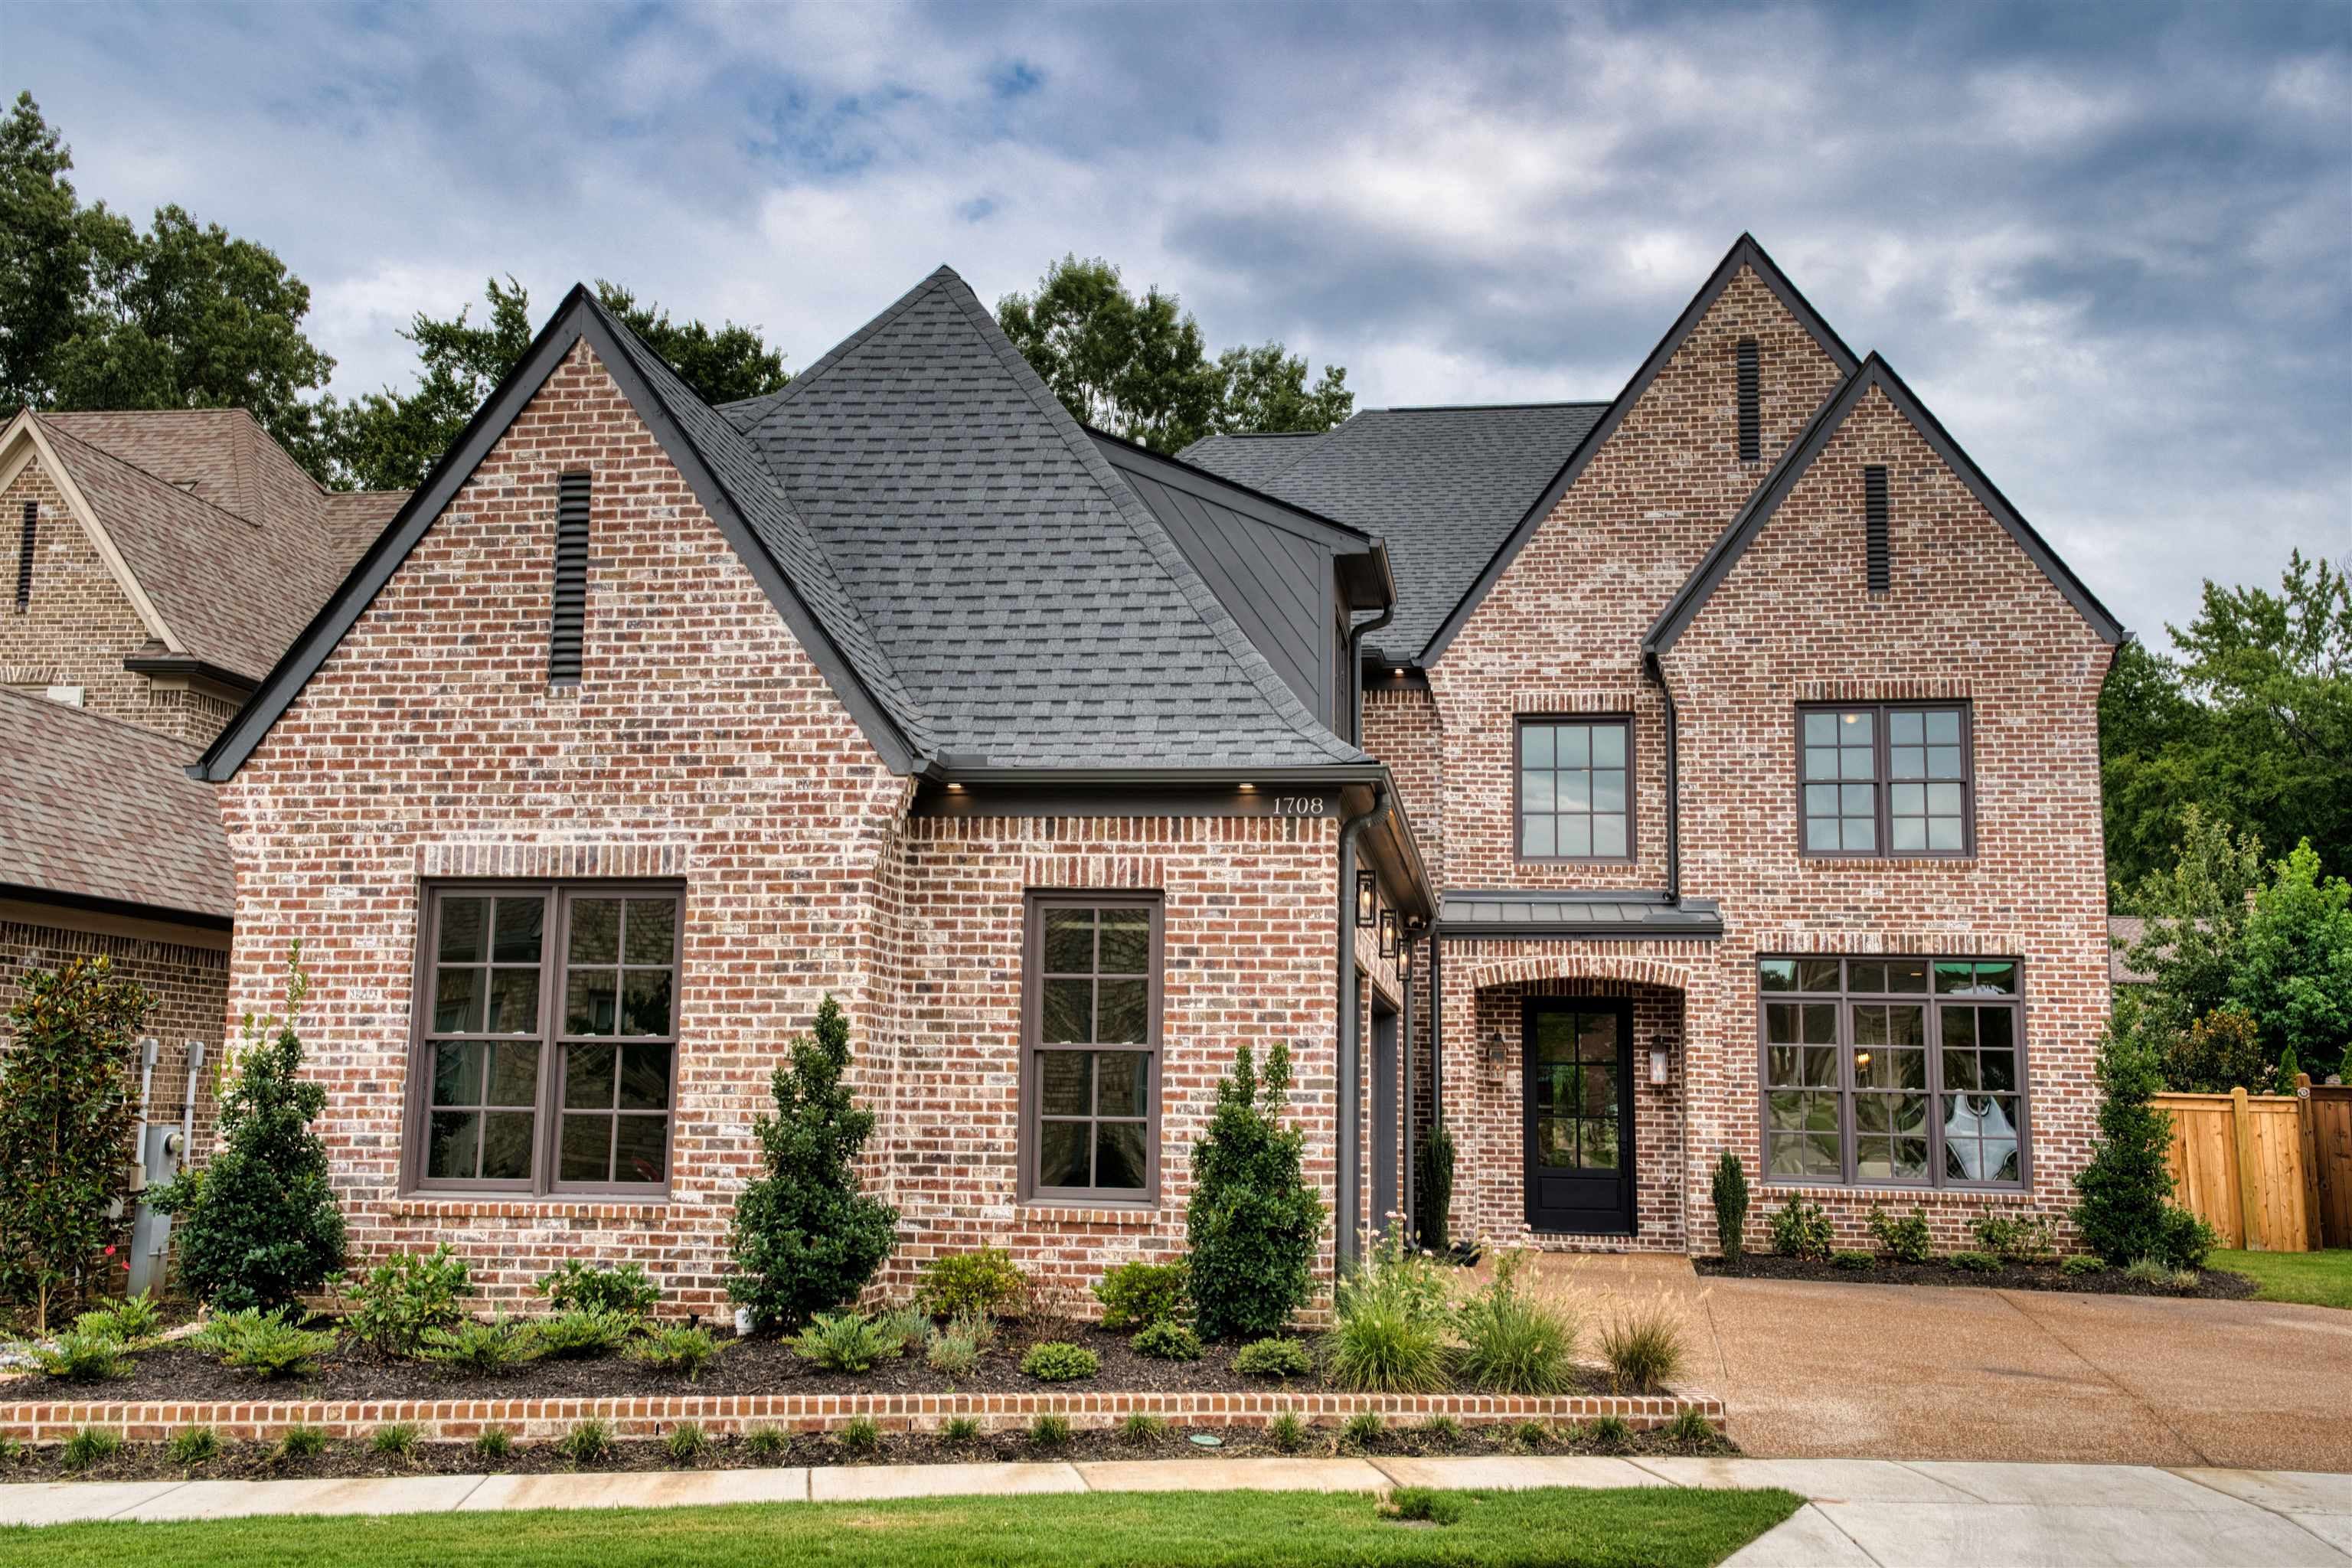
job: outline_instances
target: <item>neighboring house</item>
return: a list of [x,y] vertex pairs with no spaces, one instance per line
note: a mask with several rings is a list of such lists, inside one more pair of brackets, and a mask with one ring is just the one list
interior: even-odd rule
[[1854,1230],[1873,1199],[1925,1206],[1948,1238],[1981,1205],[2060,1207],[2090,1132],[2089,1057],[2108,999],[2095,700],[2120,630],[1876,357],[1859,362],[1744,237],[1625,390],[1610,404],[1366,412],[1326,436],[1215,438],[1172,460],[1078,427],[953,273],[941,268],[776,395],[712,410],[581,289],[210,748],[238,883],[233,1004],[269,1006],[286,941],[301,936],[314,981],[305,1023],[353,1241],[365,1252],[451,1241],[503,1299],[563,1257],[642,1261],[692,1311],[721,1303],[727,1227],[777,1064],[828,991],[849,1011],[859,1092],[878,1115],[867,1178],[901,1213],[894,1284],[941,1250],[1001,1244],[1049,1286],[1081,1287],[1110,1261],[1181,1249],[1189,1157],[1236,1046],[1292,1045],[1310,1172],[1339,1215],[1327,1268],[1411,1196],[1411,1152],[1438,1113],[1458,1140],[1453,1227],[1572,1247],[1708,1248],[1707,1173],[1726,1148],[1746,1159],[1767,1206],[1801,1191]]
[[2109,966],[2111,984],[2117,986],[2151,984],[2155,977],[2153,973],[2136,968],[2132,961],[2132,952],[2145,940],[2147,921],[2144,917],[2111,916],[2107,923],[2111,944]]
[[326,492],[243,409],[16,415],[0,437],[0,1046],[18,973],[102,952],[159,998],[147,1027],[160,1043],[149,1102],[175,1121],[184,1106],[190,1042],[218,1043],[225,1028],[234,881],[212,792],[185,773],[404,498],[404,492]]

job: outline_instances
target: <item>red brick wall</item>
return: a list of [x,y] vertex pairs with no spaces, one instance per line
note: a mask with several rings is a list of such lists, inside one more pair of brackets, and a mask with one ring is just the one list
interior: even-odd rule
[[[41,460],[36,456],[0,493],[0,682],[21,687],[73,686],[82,687],[84,707],[171,734],[185,735],[177,713],[165,717],[151,711],[147,678],[124,670],[122,660],[150,638],[148,631],[88,533],[68,509]],[[16,593],[22,540],[24,502],[30,500],[38,505],[32,592],[26,610],[16,609]]]

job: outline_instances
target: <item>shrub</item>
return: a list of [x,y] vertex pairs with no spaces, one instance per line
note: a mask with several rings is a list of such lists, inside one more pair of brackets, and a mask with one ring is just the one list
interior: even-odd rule
[[1199,1331],[1205,1338],[1263,1337],[1279,1330],[1309,1300],[1313,1288],[1312,1266],[1325,1220],[1321,1203],[1302,1174],[1303,1133],[1281,1120],[1292,1076],[1287,1044],[1277,1042],[1270,1050],[1261,1075],[1247,1044],[1237,1048],[1234,1067],[1219,1081],[1214,1115],[1192,1157],[1192,1191],[1188,1205],[1189,1284]]
[[120,1342],[109,1336],[69,1331],[60,1336],[53,1348],[35,1342],[27,1348],[37,1368],[47,1376],[68,1382],[94,1382],[130,1376],[136,1364]]
[[895,1247],[896,1209],[864,1192],[853,1165],[874,1129],[874,1113],[857,1104],[842,1078],[850,1059],[848,1021],[830,994],[820,1004],[812,1034],[792,1040],[789,1067],[777,1068],[771,1082],[776,1110],[754,1124],[761,1152],[761,1172],[738,1196],[731,1226],[730,1296],[762,1327],[794,1325],[856,1297]]
[[817,1313],[792,1343],[796,1354],[829,1370],[855,1374],[866,1373],[879,1361],[898,1358],[902,1352],[898,1337],[862,1313],[854,1310],[835,1314]]
[[138,1118],[136,1034],[155,1004],[147,990],[114,975],[107,956],[68,960],[53,972],[28,969],[16,978],[17,997],[7,1012],[11,1042],[5,1071],[0,1074],[0,1292],[31,1303],[35,1332],[47,1334],[54,1310],[104,1290],[103,1281],[131,1226],[128,1150]]
[[709,1330],[698,1326],[669,1326],[653,1332],[628,1347],[628,1358],[663,1372],[681,1373],[691,1382],[698,1379],[700,1372],[719,1356],[722,1347]]
[[1545,1422],[1530,1419],[1517,1424],[1511,1431],[1511,1441],[1518,1447],[1531,1451],[1538,1451],[1549,1446],[1554,1435],[1552,1429]]
[[2227,1005],[2211,1009],[2193,1020],[2184,1031],[2154,1034],[2162,1084],[2176,1092],[2227,1092],[2242,1086],[2256,1093],[2269,1087],[2272,1069],[2253,1017],[2241,1007]]
[[1971,1231],[1980,1251],[1990,1252],[2005,1261],[2034,1261],[2055,1252],[2054,1224],[2049,1216],[2038,1215],[2004,1215],[1990,1209],[1978,1215],[1971,1223]]
[[1339,1279],[1334,1296],[1335,1324],[1325,1339],[1324,1361],[1333,1384],[1357,1392],[1429,1393],[1446,1386],[1447,1340],[1451,1316],[1443,1268],[1429,1257],[1410,1251],[1392,1235]]
[[1278,1413],[1268,1421],[1266,1428],[1267,1438],[1276,1448],[1283,1452],[1294,1452],[1305,1445],[1307,1430],[1306,1425],[1295,1411],[1286,1410]]
[[172,1437],[166,1447],[167,1458],[175,1465],[192,1466],[207,1462],[217,1457],[221,1447],[215,1431],[208,1425],[184,1428]]
[[1857,1250],[1841,1250],[1834,1253],[1832,1259],[1834,1265],[1843,1269],[1860,1271],[1874,1268],[1876,1259],[1871,1252]]
[[1460,1521],[1464,1506],[1458,1496],[1427,1487],[1401,1487],[1393,1489],[1380,1506],[1379,1510],[1383,1516],[1400,1521],[1424,1522],[1439,1526],[1449,1526]]
[[1129,1413],[1122,1423],[1122,1435],[1130,1442],[1144,1445],[1157,1444],[1168,1436],[1171,1426],[1165,1417],[1142,1412]]
[[1299,1341],[1279,1337],[1257,1340],[1244,1346],[1233,1357],[1232,1369],[1241,1375],[1286,1379],[1308,1375],[1313,1369],[1311,1357],[1307,1346]]
[[344,1321],[352,1331],[383,1353],[412,1356],[432,1331],[454,1329],[465,1321],[461,1302],[476,1293],[466,1260],[443,1244],[429,1254],[397,1254],[363,1273],[355,1273],[347,1292],[354,1304]]
[[487,1321],[468,1321],[455,1330],[427,1329],[416,1352],[419,1358],[448,1370],[483,1376],[506,1375],[544,1354],[536,1325],[512,1321],[499,1315]]
[[2076,1255],[2066,1258],[2061,1264],[2061,1274],[2070,1278],[2080,1278],[2102,1272],[2105,1266],[2103,1260],[2095,1256],[2085,1255]]
[[1661,1294],[1643,1300],[1619,1302],[1601,1330],[1599,1345],[1610,1369],[1612,1388],[1621,1394],[1654,1393],[1679,1373],[1685,1360],[1684,1326],[1679,1311],[1668,1298]]
[[1585,1436],[1594,1447],[1606,1453],[1622,1453],[1631,1448],[1633,1441],[1633,1432],[1624,1418],[1612,1415],[1606,1415],[1595,1418],[1586,1428]]
[[560,1313],[574,1311],[599,1312],[634,1319],[645,1317],[659,1300],[662,1293],[641,1265],[633,1262],[603,1268],[573,1258],[537,1280],[534,1289]]
[[1071,1437],[1071,1427],[1066,1416],[1057,1414],[1041,1414],[1034,1418],[1028,1433],[1031,1442],[1038,1447],[1057,1448],[1066,1445]]
[[882,1434],[877,1423],[872,1417],[860,1415],[851,1418],[834,1433],[834,1440],[845,1451],[853,1455],[867,1456],[877,1452],[882,1446]]
[[1339,1441],[1343,1447],[1355,1449],[1365,1448],[1378,1442],[1385,1431],[1385,1423],[1379,1414],[1370,1411],[1360,1411],[1350,1415],[1342,1426]]
[[1202,1354],[1202,1346],[1196,1332],[1182,1323],[1162,1319],[1152,1323],[1132,1336],[1129,1346],[1138,1353],[1151,1358],[1182,1362],[1198,1361]]
[[1453,1446],[1461,1436],[1461,1426],[1454,1417],[1441,1414],[1429,1417],[1422,1423],[1419,1430],[1427,1440],[1444,1446]]
[[1421,1246],[1438,1253],[1448,1251],[1450,1212],[1454,1171],[1455,1151],[1450,1132],[1441,1121],[1423,1137],[1417,1156],[1414,1198],[1418,1236]]
[[205,1304],[226,1310],[289,1306],[335,1279],[345,1267],[345,1225],[328,1177],[328,1152],[312,1126],[325,1106],[325,1087],[300,1075],[304,1057],[297,1023],[309,984],[297,942],[289,952],[284,1018],[246,1019],[243,1048],[215,1082],[220,1109],[218,1136],[209,1162],[157,1192],[154,1205],[176,1215],[170,1240],[182,1287]]
[[2204,1268],[2210,1251],[2219,1245],[2220,1238],[2210,1223],[2183,1208],[2174,1205],[2168,1207],[2158,1230],[2157,1257],[2178,1271],[2192,1271]]
[[372,1434],[370,1443],[372,1451],[381,1457],[407,1458],[414,1457],[421,1440],[421,1430],[415,1423],[399,1422],[378,1426]]
[[1021,1370],[1024,1374],[1042,1382],[1059,1383],[1092,1378],[1100,1373],[1099,1359],[1092,1350],[1066,1342],[1044,1342],[1032,1346],[1022,1359]]
[[1981,1272],[1995,1272],[2000,1266],[2000,1260],[1995,1254],[1975,1250],[1961,1250],[1952,1254],[1949,1260],[1954,1267],[1966,1271]]
[[1465,1300],[1454,1316],[1454,1328],[1462,1342],[1456,1356],[1456,1372],[1465,1385],[1506,1394],[1539,1395],[1561,1393],[1573,1380],[1572,1363],[1579,1332],[1578,1321],[1564,1303],[1541,1299],[1521,1288],[1517,1279],[1528,1255],[1516,1248],[1497,1253],[1492,1281]]
[[902,1354],[924,1345],[932,1326],[929,1319],[919,1307],[904,1306],[876,1314],[873,1319],[874,1329]]
[[1867,1219],[1868,1229],[1882,1249],[1895,1262],[1916,1266],[1927,1262],[1933,1253],[1932,1237],[1924,1210],[1916,1206],[1910,1215],[1900,1219],[1892,1218],[1874,1203]]
[[1664,1440],[1679,1447],[1711,1452],[1717,1450],[1724,1446],[1722,1437],[1696,1408],[1686,1406],[1680,1410],[1663,1430]]
[[1102,1326],[1109,1330],[1138,1329],[1181,1319],[1186,1302],[1185,1268],[1181,1262],[1154,1263],[1130,1260],[1109,1268],[1091,1289],[1103,1307]]
[[2151,1102],[2160,1084],[2153,1052],[2132,1028],[2111,1025],[2101,1041],[2094,1071],[2102,1096],[2097,1115],[2099,1131],[2088,1163],[2073,1176],[2079,1196],[2073,1214],[2086,1244],[2111,1265],[2120,1267],[2145,1257],[2158,1257],[2176,1266],[2187,1266],[2188,1259],[2173,1255],[2175,1247],[2193,1247],[2196,1233],[2170,1215],[2185,1213],[2172,1205],[2173,1182],[2168,1165],[2171,1118]]
[[75,1331],[111,1339],[127,1349],[141,1349],[162,1331],[162,1314],[148,1292],[143,1292],[110,1302],[77,1316],[73,1325]]
[[546,1356],[557,1359],[580,1359],[607,1355],[621,1350],[637,1331],[638,1320],[615,1310],[575,1308],[546,1318],[537,1324],[540,1344]]
[[1821,1205],[1800,1197],[1792,1197],[1769,1218],[1769,1230],[1775,1251],[1785,1257],[1811,1261],[1828,1261],[1833,1240],[1831,1221]]
[[502,1426],[492,1426],[484,1428],[477,1436],[472,1446],[475,1453],[484,1459],[495,1461],[506,1459],[511,1456],[514,1447],[511,1434]]
[[281,1436],[275,1456],[279,1460],[313,1458],[324,1453],[327,1444],[326,1434],[320,1428],[304,1425],[297,1425],[287,1429]]
[[123,1440],[114,1432],[103,1428],[86,1426],[76,1430],[62,1446],[61,1458],[65,1468],[75,1471],[85,1470],[121,1453]]
[[2231,982],[2231,999],[2253,1016],[2266,1044],[2321,1059],[2352,1035],[2352,888],[2342,876],[2322,877],[2320,857],[2307,837],[2273,866],[2272,879],[2259,890],[2246,921],[2239,966]]
[[981,1352],[977,1339],[961,1321],[941,1327],[934,1326],[928,1336],[925,1359],[932,1369],[950,1376],[959,1376],[971,1373]]
[[944,1441],[956,1444],[965,1444],[977,1440],[980,1435],[980,1425],[976,1418],[969,1415],[958,1415],[948,1418],[941,1426],[940,1436]]
[[591,1418],[578,1422],[554,1445],[558,1453],[575,1466],[587,1465],[604,1461],[614,1447],[612,1427],[605,1421]]
[[792,1438],[782,1429],[770,1424],[751,1427],[745,1435],[742,1447],[747,1457],[761,1463],[772,1463],[784,1458],[790,1452]]
[[1749,1194],[1742,1163],[1735,1152],[1726,1149],[1720,1155],[1713,1175],[1712,1197],[1721,1253],[1728,1262],[1737,1263],[1743,1256],[1746,1221],[1749,1205]]
[[945,1255],[923,1264],[919,1275],[917,1300],[933,1316],[946,1318],[979,1313],[992,1318],[1018,1317],[1026,1310],[1030,1284],[1004,1249],[990,1247],[964,1253]]
[[677,1423],[664,1437],[664,1448],[669,1458],[680,1464],[690,1465],[707,1456],[711,1446],[709,1437],[699,1424],[688,1421]]
[[314,1371],[320,1359],[334,1351],[340,1337],[335,1330],[308,1331],[290,1320],[286,1308],[264,1311],[254,1310],[221,1314],[188,1341],[193,1347],[215,1355],[226,1365],[257,1373],[265,1379],[308,1374]]

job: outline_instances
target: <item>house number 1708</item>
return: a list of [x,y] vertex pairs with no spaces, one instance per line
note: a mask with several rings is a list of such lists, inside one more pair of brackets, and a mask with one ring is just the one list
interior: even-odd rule
[[1280,816],[1320,816],[1326,813],[1327,798],[1319,795],[1296,796],[1277,796],[1274,799],[1275,814]]

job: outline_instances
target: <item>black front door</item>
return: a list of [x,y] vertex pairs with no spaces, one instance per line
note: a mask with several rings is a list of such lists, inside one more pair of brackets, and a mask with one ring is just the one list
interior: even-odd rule
[[1635,1230],[1633,1199],[1633,1035],[1630,1001],[1531,998],[1526,1001],[1523,1020],[1528,1222],[1538,1231],[1631,1235]]

